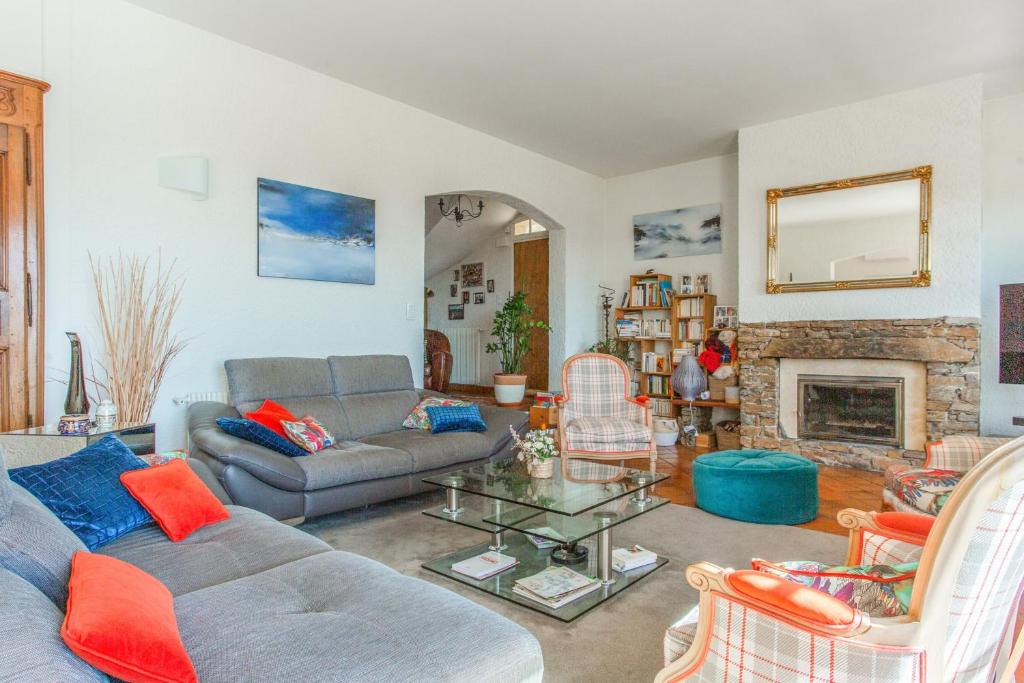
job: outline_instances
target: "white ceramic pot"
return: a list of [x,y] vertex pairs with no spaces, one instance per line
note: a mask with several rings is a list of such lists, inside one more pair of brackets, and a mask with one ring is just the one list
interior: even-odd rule
[[527,376],[510,374],[494,373],[494,390],[496,400],[499,406],[508,407],[517,407],[523,400],[525,395]]
[[552,478],[554,465],[554,460],[550,458],[534,463],[530,468],[530,474],[532,478],[543,479]]

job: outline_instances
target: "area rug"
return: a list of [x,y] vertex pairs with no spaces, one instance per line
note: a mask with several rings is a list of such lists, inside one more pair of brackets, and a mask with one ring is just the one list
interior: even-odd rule
[[306,523],[300,527],[326,541],[334,547],[375,559],[404,574],[422,578],[466,597],[501,614],[527,628],[540,642],[544,653],[545,681],[556,683],[578,681],[651,682],[663,663],[662,645],[665,628],[691,609],[697,602],[697,593],[685,582],[684,571],[689,564],[704,560],[726,567],[748,568],[751,556],[775,560],[813,559],[839,563],[845,559],[846,539],[841,536],[785,526],[747,524],[713,516],[695,508],[669,504],[616,528],[615,546],[638,543],[670,559],[670,563],[621,594],[573,622],[567,624],[465,586],[420,568],[422,562],[487,539],[487,534],[420,514],[422,510],[442,502],[440,495],[431,493],[390,503],[324,517]]

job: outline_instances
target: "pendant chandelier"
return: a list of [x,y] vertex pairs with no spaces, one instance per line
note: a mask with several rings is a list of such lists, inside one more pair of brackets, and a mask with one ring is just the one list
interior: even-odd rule
[[[484,206],[482,200],[478,201],[475,214],[471,200],[466,195],[458,194],[453,203],[449,197],[449,204],[446,208],[445,198],[439,198],[438,205],[443,217],[453,219],[457,227],[461,227],[464,222],[472,220],[479,217],[482,213]],[[462,204],[465,199],[465,206]]]

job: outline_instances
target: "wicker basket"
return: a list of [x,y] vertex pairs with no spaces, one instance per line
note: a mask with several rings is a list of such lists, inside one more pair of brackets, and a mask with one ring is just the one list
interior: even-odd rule
[[715,428],[715,432],[718,450],[736,450],[740,449],[740,436],[738,428],[734,430],[728,430],[719,425],[723,423],[719,423]]
[[728,386],[737,386],[737,376],[734,374],[727,379],[721,380],[711,376],[708,377],[708,389],[710,393],[710,400],[721,401],[725,401],[725,388]]

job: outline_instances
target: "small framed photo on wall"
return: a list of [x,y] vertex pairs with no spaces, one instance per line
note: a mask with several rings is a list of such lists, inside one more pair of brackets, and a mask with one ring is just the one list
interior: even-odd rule
[[495,284],[493,279],[488,279],[486,282],[486,289],[487,293],[494,293],[495,289]]
[[464,320],[464,304],[450,304],[448,307],[448,320]]
[[467,305],[470,301],[470,292],[466,290],[463,290],[462,295],[462,303]]
[[453,280],[454,282],[458,282],[460,278],[460,270],[456,269],[452,271],[453,273]]
[[694,294],[694,289],[693,276],[690,274],[683,274],[679,276],[679,283],[678,294]]
[[450,297],[455,298],[458,296],[458,285],[456,284],[451,284],[450,287]]
[[474,304],[485,304],[485,292],[475,292],[473,297],[474,301]]

